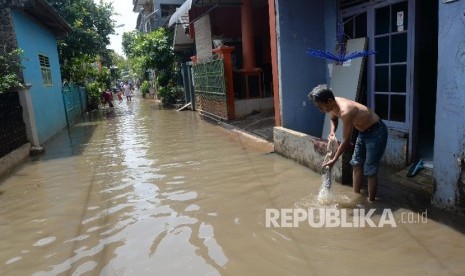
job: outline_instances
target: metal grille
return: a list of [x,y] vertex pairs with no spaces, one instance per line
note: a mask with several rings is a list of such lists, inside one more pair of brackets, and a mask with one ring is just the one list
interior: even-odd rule
[[68,125],[71,125],[82,113],[86,109],[87,101],[86,102],[87,96],[87,92],[85,88],[79,87],[75,85],[65,85],[62,90],[63,99],[66,113],[66,117]]
[[194,65],[194,77],[195,89],[196,93],[202,93],[208,95],[213,95],[226,96],[226,90],[224,74],[224,63],[222,59],[212,60],[205,63]]
[[50,65],[49,58],[46,56],[39,54],[39,59],[41,68],[42,67],[46,67],[50,68]]
[[226,88],[224,68],[224,62],[221,58],[216,60],[213,60],[193,66],[194,78],[195,95],[197,103],[197,109],[223,119],[227,119],[227,105]]
[[4,93],[0,93],[0,157],[2,157],[26,143],[27,143],[27,138],[25,126],[22,115],[22,108],[19,102],[19,97],[17,92],[6,92]]

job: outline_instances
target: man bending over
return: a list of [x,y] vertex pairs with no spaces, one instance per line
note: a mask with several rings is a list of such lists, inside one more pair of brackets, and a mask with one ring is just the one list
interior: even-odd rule
[[346,149],[350,147],[353,127],[359,131],[356,141],[353,155],[350,163],[353,167],[353,191],[359,194],[364,174],[368,179],[368,201],[374,201],[377,189],[377,177],[380,161],[384,153],[387,142],[387,128],[378,115],[364,105],[348,99],[340,97],[335,97],[331,89],[322,83],[316,87],[310,92],[308,96],[322,112],[329,113],[331,123],[328,139],[335,135],[338,125],[339,118],[341,119],[343,127],[343,139],[336,152],[333,158],[326,162],[321,166],[331,168]]

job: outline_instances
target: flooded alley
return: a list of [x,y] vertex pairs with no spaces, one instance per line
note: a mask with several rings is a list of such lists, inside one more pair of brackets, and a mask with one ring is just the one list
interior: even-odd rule
[[[152,100],[136,98],[131,102],[116,103],[114,109],[104,109],[87,115],[68,130],[63,131],[46,146],[46,154],[29,160],[0,183],[0,275],[243,275],[393,275],[464,275],[465,229],[462,223],[437,211],[430,214],[407,206],[386,201],[369,206],[352,195],[351,186],[332,184],[330,201],[318,200],[322,176],[307,168],[273,153],[265,153],[243,145],[229,136],[227,130],[203,119],[195,112],[164,109]],[[306,210],[311,209],[349,210],[347,216],[354,218],[353,209],[376,209],[372,219],[377,227],[358,225],[317,226],[303,220],[299,223],[287,210]],[[383,216],[383,208],[392,211],[394,222],[379,226]],[[270,216],[277,213],[282,217],[270,222]]]

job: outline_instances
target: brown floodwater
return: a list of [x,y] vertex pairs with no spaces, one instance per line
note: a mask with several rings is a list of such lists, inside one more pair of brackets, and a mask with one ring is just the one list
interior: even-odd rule
[[[464,275],[465,240],[463,227],[422,215],[403,205],[378,204],[370,205],[352,194],[350,186],[335,184],[327,194],[320,191],[321,175],[276,154],[257,151],[231,139],[224,129],[200,118],[198,114],[190,111],[180,112],[162,108],[152,101],[135,98],[132,103],[116,103],[113,110],[105,109],[88,115],[68,130],[63,131],[46,146],[46,154],[28,161],[0,183],[0,275],[286,275]],[[309,210],[346,210],[349,222],[357,218],[356,210],[377,209],[372,218],[376,226],[355,224],[318,226],[305,221],[299,222],[286,211]],[[267,209],[283,215],[271,223]],[[393,217],[383,216],[383,208],[389,208]],[[323,213],[316,212],[315,219],[324,219]],[[387,217],[391,224],[379,225]]]

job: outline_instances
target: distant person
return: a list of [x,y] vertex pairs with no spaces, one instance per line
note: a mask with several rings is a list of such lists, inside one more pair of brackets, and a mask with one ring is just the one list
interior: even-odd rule
[[376,196],[378,181],[377,175],[379,168],[379,164],[385,150],[387,142],[387,128],[378,115],[367,107],[357,102],[344,98],[334,96],[332,90],[325,85],[321,84],[314,88],[308,95],[309,99],[314,102],[322,112],[329,113],[331,125],[328,140],[334,138],[338,125],[338,119],[341,119],[343,126],[343,140],[337,149],[336,153],[333,158],[322,164],[323,168],[327,167],[331,168],[346,149],[350,147],[353,128],[356,128],[359,132],[357,137],[353,155],[350,163],[353,167],[353,191],[359,195],[364,174],[368,179],[368,201],[374,201]]
[[122,98],[123,93],[122,90],[118,90],[117,95],[118,101],[121,102],[123,101],[123,96]]
[[114,107],[112,101],[113,97],[112,93],[108,88],[106,91],[101,94],[102,103],[105,108],[107,102],[110,108]]
[[131,101],[132,96],[131,91],[131,87],[127,80],[123,86],[124,91],[124,95],[126,96],[127,101]]

